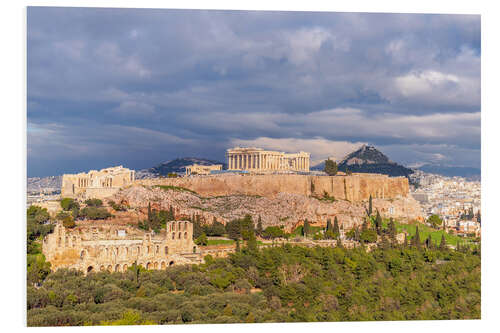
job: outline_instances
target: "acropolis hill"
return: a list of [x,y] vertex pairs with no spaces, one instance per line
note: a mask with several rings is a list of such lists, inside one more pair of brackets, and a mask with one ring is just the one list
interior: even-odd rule
[[[248,214],[256,220],[261,218],[263,226],[280,225],[289,230],[302,223],[306,218],[314,224],[323,225],[329,219],[338,218],[340,224],[347,228],[361,224],[364,220],[367,201],[372,196],[375,208],[385,217],[393,217],[403,221],[418,219],[422,216],[420,206],[409,194],[409,185],[407,177],[391,177],[380,174],[356,173],[348,175],[342,173],[332,176],[314,174],[309,171],[309,152],[290,153],[263,150],[259,148],[244,148],[238,147],[227,150],[227,164],[230,170],[221,170],[220,165],[206,168],[209,174],[193,174],[188,172],[186,176],[173,178],[161,178],[135,179],[133,171],[120,166],[76,175],[64,175],[62,196],[68,196],[80,199],[98,198],[127,203],[133,209],[143,209],[151,203],[157,209],[174,209],[176,219],[186,219],[196,215],[201,217],[202,223],[211,223],[214,218],[221,222],[225,223]],[[205,173],[204,166],[193,165],[190,170]]]
[[404,177],[396,177],[392,178],[385,175],[373,174],[355,174],[348,176],[319,176],[288,174],[258,175],[229,175],[217,175],[181,178],[161,178],[137,180],[134,183],[149,186],[160,185],[182,187],[193,191],[203,196],[250,195],[255,195],[273,198],[279,193],[287,193],[308,196],[322,196],[326,193],[334,198],[352,201],[360,201],[367,200],[371,194],[373,198],[392,199],[399,197],[408,197],[409,187],[408,179]]

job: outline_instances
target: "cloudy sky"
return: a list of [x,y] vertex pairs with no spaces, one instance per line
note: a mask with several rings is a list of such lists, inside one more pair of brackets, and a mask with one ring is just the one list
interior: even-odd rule
[[285,151],[310,151],[314,162],[329,156],[340,158],[363,143],[373,144],[393,160],[408,165],[427,163],[480,167],[480,68],[481,64],[480,17],[476,15],[381,14],[115,9],[29,7],[27,33],[28,99],[27,104],[28,176],[44,176],[83,171],[121,164],[134,169],[146,168],[177,157],[196,156],[224,161],[224,150],[235,145],[254,146]]

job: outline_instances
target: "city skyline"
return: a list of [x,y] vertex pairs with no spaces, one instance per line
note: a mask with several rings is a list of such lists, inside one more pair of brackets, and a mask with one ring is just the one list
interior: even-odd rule
[[365,143],[372,144],[400,164],[437,163],[480,168],[480,56],[480,15],[381,14],[294,12],[28,7],[28,41],[28,176],[49,176],[122,164],[133,169],[147,168],[167,160],[189,156],[225,161],[225,149],[234,146],[253,146],[282,151],[309,151],[314,161],[331,156],[341,157]]

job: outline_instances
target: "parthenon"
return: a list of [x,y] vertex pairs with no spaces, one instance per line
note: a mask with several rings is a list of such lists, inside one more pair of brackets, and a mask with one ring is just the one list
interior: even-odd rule
[[306,152],[301,151],[297,153],[288,153],[276,151],[268,151],[261,148],[250,147],[244,148],[240,147],[236,147],[227,150],[228,170],[235,170],[262,171],[295,171],[308,172],[310,165],[310,154]]

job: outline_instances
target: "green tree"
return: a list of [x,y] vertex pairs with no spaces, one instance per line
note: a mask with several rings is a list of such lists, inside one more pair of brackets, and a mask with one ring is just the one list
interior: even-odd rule
[[327,220],[326,229],[325,231],[327,232],[332,230],[332,228],[331,219],[328,218]]
[[284,230],[277,226],[271,226],[269,227],[268,227],[264,230],[263,235],[265,238],[272,239],[274,245],[274,241],[277,237],[278,238],[284,237]]
[[396,238],[396,233],[397,233],[395,224],[393,219],[392,216],[389,220],[388,225],[388,231],[390,238],[392,242],[395,242]]
[[74,220],[73,217],[68,215],[62,221],[64,227],[67,228],[74,228],[76,225]]
[[432,249],[434,248],[432,239],[431,234],[429,234],[425,242],[426,248],[428,249]]
[[375,220],[375,229],[377,233],[377,235],[380,235],[382,231],[382,219],[380,214],[377,208],[377,212]]
[[373,211],[372,195],[370,193],[369,200],[368,215],[369,216],[371,216]]
[[421,244],[420,235],[418,225],[416,227],[416,231],[414,237],[412,239],[412,245],[418,248],[420,248]]
[[338,167],[336,162],[329,159],[328,158],[325,162],[324,172],[328,174],[330,176],[334,176],[336,175],[338,171]]
[[263,229],[261,216],[259,214],[258,221],[256,231],[257,235],[262,236]]
[[440,243],[439,248],[439,250],[443,251],[447,249],[448,248],[446,243],[446,239],[444,233],[445,232],[443,232]]
[[98,199],[87,199],[85,202],[86,205],[89,206],[99,207],[102,206],[103,203],[102,200]]
[[367,229],[362,231],[360,236],[360,240],[365,243],[373,243],[377,241],[377,234],[375,230],[371,229]]
[[432,214],[427,220],[427,221],[433,228],[438,229],[442,224],[443,226],[443,220],[436,214]]
[[63,210],[68,211],[72,210],[74,208],[79,208],[79,204],[74,199],[70,198],[62,198],[60,202],[60,204]]
[[208,239],[205,233],[202,233],[195,241],[196,244],[202,246],[207,246],[208,244]]
[[255,253],[258,250],[256,236],[255,237],[255,233],[253,230],[249,233],[249,237],[247,241],[247,248],[251,253]]
[[340,236],[340,230],[338,220],[336,215],[334,218],[333,232],[335,240],[336,239]]
[[310,225],[308,220],[306,218],[303,225],[303,235],[304,237],[308,237],[308,235],[309,235],[311,231],[310,230]]

